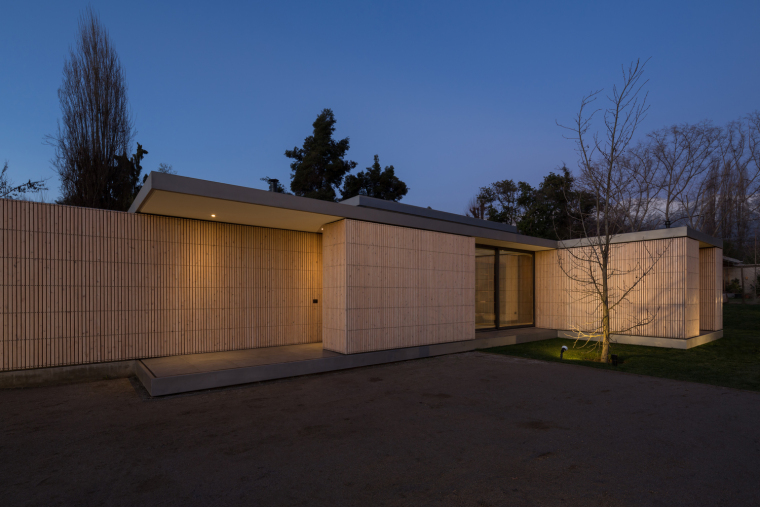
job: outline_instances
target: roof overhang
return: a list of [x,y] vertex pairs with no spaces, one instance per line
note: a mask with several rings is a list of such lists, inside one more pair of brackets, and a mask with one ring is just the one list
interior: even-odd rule
[[477,242],[494,242],[500,246],[530,250],[542,250],[556,248],[556,242],[517,234],[512,226],[482,221],[476,219],[405,205],[388,206],[386,202],[376,199],[349,200],[345,203],[336,203],[174,175],[152,172],[138,194],[129,211],[135,213],[142,213],[185,218],[319,233],[322,225],[344,218],[474,237]]
[[319,232],[324,224],[343,218],[338,216],[232,200],[153,189],[135,212],[150,214],[220,222],[308,232]]
[[[168,174],[151,172],[129,211],[132,212],[318,233],[324,224],[343,219],[350,219],[473,237],[478,244],[533,251],[578,247],[590,244],[593,239],[566,240],[560,242],[518,234],[514,226],[486,221],[439,211],[364,197],[356,197],[340,203],[319,200]],[[621,234],[612,237],[612,243],[632,242],[681,237],[687,237],[699,241],[700,248],[723,247],[723,241],[687,227],[680,227]]]

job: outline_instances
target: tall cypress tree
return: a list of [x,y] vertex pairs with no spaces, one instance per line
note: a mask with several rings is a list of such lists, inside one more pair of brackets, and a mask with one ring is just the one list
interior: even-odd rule
[[92,8],[86,8],[80,19],[77,41],[64,65],[62,84],[58,91],[62,117],[55,135],[47,136],[47,142],[55,148],[55,155],[52,162],[61,179],[61,204],[127,211],[133,199],[140,174],[130,172],[139,169],[139,161],[146,152],[137,151],[137,164],[127,158],[135,133],[129,108],[125,73],[108,32]]

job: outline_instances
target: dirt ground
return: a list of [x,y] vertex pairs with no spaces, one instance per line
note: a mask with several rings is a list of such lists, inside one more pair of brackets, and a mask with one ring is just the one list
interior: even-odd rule
[[709,386],[475,352],[151,400],[133,378],[53,387],[0,391],[0,505],[13,505],[472,505],[633,505],[760,505],[760,394]]

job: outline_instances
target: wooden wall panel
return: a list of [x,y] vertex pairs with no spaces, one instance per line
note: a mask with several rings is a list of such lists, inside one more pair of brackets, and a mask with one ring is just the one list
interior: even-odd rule
[[722,249],[716,248],[704,248],[699,250],[699,284],[700,326],[702,330],[714,331],[723,329],[722,314]]
[[324,251],[325,267],[325,298],[336,311],[326,318],[323,330],[324,348],[343,353],[353,353],[473,339],[475,330],[474,238],[351,220],[345,220],[325,227]]
[[[652,264],[652,259],[659,258],[651,272],[631,291],[625,301],[614,310],[611,316],[612,333],[685,339],[698,335],[700,326],[700,256],[698,242],[688,238],[669,239],[616,244],[612,246],[611,268],[617,274],[611,278],[610,292],[611,301],[615,301],[634,284],[637,277]],[[584,292],[585,285],[565,275],[563,265],[574,278],[588,279],[589,274],[582,271],[583,264],[573,260],[588,253],[589,249],[577,248],[571,250],[542,251],[536,253],[536,327],[552,329],[592,331],[602,322],[598,299]],[[653,317],[650,323],[640,326],[634,324],[646,321]]]
[[346,256],[346,220],[341,220],[324,226],[322,238],[323,254],[323,307],[324,311],[322,333],[323,348],[344,353],[348,350],[347,342],[346,315],[347,302],[346,279],[347,275]]
[[318,234],[8,200],[0,200],[0,246],[2,278],[0,289],[0,370],[9,370],[271,346],[322,341],[322,236]]

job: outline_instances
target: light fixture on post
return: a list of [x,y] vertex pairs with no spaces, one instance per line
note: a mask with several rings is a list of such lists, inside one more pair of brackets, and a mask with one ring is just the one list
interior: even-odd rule
[[564,352],[568,350],[568,348],[567,346],[563,346],[561,347],[560,356],[560,360],[563,360],[563,356]]

